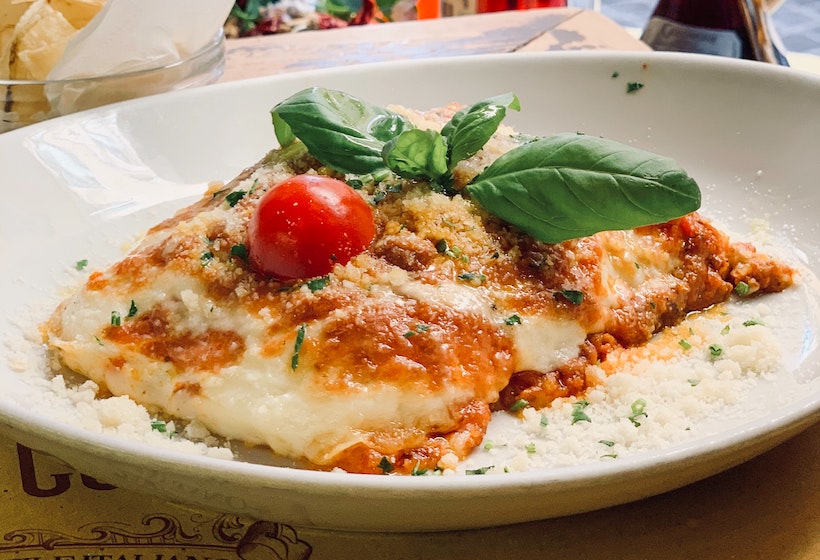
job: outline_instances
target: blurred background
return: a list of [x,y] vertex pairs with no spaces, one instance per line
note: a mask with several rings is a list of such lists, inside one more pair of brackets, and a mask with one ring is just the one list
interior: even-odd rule
[[[499,4],[496,0],[237,0],[226,25],[228,37],[340,27],[353,22],[358,12],[359,24],[375,21],[413,19],[424,12],[448,15],[456,13],[472,13],[477,5]],[[777,6],[771,18],[774,29],[786,51],[820,56],[820,0],[766,0],[766,4]],[[567,0],[569,7],[593,8],[639,36],[653,12],[657,0]],[[533,0],[534,4],[545,6],[563,4],[558,0]],[[372,8],[359,11],[368,2]]]
[[[785,0],[775,11],[772,16],[773,25],[787,51],[820,55],[820,0]],[[625,27],[636,29],[643,29],[647,22],[656,4],[656,0],[600,0],[600,7],[603,14]]]

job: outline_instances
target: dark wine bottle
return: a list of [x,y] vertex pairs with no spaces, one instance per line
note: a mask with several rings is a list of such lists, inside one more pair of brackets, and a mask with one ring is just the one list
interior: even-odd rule
[[788,62],[778,46],[769,19],[768,12],[762,0],[659,0],[657,5],[644,30],[641,39],[655,50],[701,53],[762,61],[788,66]]

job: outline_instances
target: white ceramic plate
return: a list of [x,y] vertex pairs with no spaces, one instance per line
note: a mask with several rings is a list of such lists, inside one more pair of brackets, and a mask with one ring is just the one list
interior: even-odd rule
[[[80,258],[91,256],[97,262],[113,260],[132,237],[198,194],[206,181],[230,178],[273,146],[274,139],[267,112],[274,103],[305,87],[319,85],[344,90],[379,104],[398,103],[417,108],[435,107],[453,100],[471,102],[509,90],[518,94],[525,110],[507,118],[519,131],[543,134],[569,130],[602,135],[674,157],[705,187],[704,211],[716,210],[726,219],[760,216],[771,223],[773,233],[816,273],[820,272],[820,246],[814,210],[820,203],[820,79],[786,69],[725,59],[669,54],[586,53],[507,55],[381,64],[303,73],[203,88],[115,105],[46,122],[0,136],[0,183],[4,199],[0,209],[0,331],[10,336],[39,310],[38,302],[54,299],[61,276]],[[660,493],[706,477],[753,457],[801,431],[820,417],[820,366],[816,344],[815,291],[804,289],[795,322],[787,370],[804,388],[770,400],[763,396],[732,422],[705,437],[622,460],[500,476],[400,477],[314,472],[183,455],[91,433],[61,423],[36,406],[36,393],[4,359],[0,366],[0,428],[21,443],[54,454],[85,473],[117,485],[200,506],[300,525],[359,530],[442,530],[518,522],[587,511]],[[640,82],[645,87],[628,95],[627,83]]]

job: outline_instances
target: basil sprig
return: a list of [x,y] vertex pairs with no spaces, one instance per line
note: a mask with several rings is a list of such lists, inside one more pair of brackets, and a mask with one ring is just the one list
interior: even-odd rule
[[492,214],[518,227],[540,241],[555,243],[608,230],[622,230],[665,222],[699,209],[701,199],[700,191],[696,182],[671,159],[600,137],[566,133],[524,144],[498,158],[466,188],[470,195]]
[[[555,243],[604,231],[626,229],[665,222],[697,210],[702,199],[697,184],[672,159],[602,138],[577,134],[560,134],[520,145],[499,158],[469,184],[465,191],[490,213],[544,242]],[[313,156],[325,165],[345,174],[383,178],[393,172],[400,177],[427,180],[433,189],[453,195],[452,173],[457,163],[472,156],[481,149],[497,130],[508,109],[520,110],[516,95],[506,94],[483,100],[456,113],[440,132],[417,129],[403,116],[344,93],[316,87],[298,93],[275,106],[271,112],[277,138],[283,148],[300,139]]]
[[311,154],[325,165],[343,173],[359,175],[374,174],[386,169],[382,156],[382,149],[386,143],[413,126],[406,118],[392,111],[375,106],[342,92],[316,87],[301,91],[275,106],[271,112],[276,136],[282,148],[292,144],[297,138],[303,142]]

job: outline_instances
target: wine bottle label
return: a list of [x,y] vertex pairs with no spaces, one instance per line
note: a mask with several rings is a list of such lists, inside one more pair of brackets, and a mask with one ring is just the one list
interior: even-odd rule
[[653,16],[646,25],[641,39],[655,50],[699,53],[741,58],[743,45],[740,37],[734,31],[728,30],[711,29],[683,24],[660,16]]

